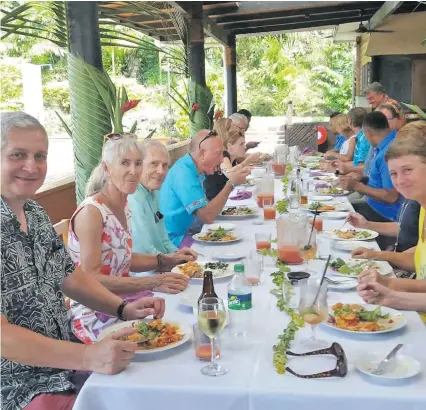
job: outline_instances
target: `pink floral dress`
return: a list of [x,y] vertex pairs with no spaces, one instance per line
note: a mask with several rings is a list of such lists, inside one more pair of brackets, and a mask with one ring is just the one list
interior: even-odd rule
[[[89,197],[84,200],[72,216],[68,236],[68,246],[70,254],[77,268],[80,264],[80,243],[73,230],[73,220],[76,214],[84,207],[89,205],[95,206],[101,214],[103,219],[103,228],[101,248],[101,274],[119,277],[130,277],[129,273],[132,257],[131,220],[131,213],[126,203],[125,212],[128,230],[126,231],[111,210],[99,198]],[[82,341],[89,344],[95,341],[100,332],[106,327],[118,321],[118,319],[102,313],[94,311],[72,300],[71,305],[72,331]],[[147,295],[148,292],[139,292],[126,298],[126,300],[134,300]]]

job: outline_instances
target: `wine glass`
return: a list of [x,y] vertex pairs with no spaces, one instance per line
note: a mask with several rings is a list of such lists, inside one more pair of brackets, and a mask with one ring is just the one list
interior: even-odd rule
[[326,320],[328,316],[327,295],[327,284],[325,281],[320,287],[321,279],[317,278],[310,277],[310,278],[299,281],[300,291],[299,312],[306,323],[310,324],[312,329],[311,338],[301,341],[302,345],[312,350],[322,348],[329,344],[325,341],[316,339],[315,327]]
[[317,252],[316,229],[312,229],[311,225],[307,225],[310,227],[306,229],[302,237],[303,239],[301,243],[299,248],[300,252],[302,258],[306,264],[306,268],[307,272],[311,272],[310,267],[310,261],[315,259]]
[[201,373],[204,375],[213,376],[218,376],[226,374],[228,370],[216,362],[215,353],[215,339],[218,337],[225,325],[226,319],[226,311],[222,298],[206,297],[201,300],[199,304],[198,323],[199,327],[202,331],[205,334],[210,338],[211,346],[211,360],[209,364],[201,369]]

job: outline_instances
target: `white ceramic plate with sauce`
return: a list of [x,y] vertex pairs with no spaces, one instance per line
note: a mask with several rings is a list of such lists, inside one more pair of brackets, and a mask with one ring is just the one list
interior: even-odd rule
[[236,227],[234,224],[230,223],[218,223],[216,224],[212,224],[208,227],[208,231],[214,231],[221,228],[225,230],[226,231],[231,231],[235,229]]
[[377,367],[379,363],[383,360],[387,353],[379,352],[368,352],[357,358],[355,362],[355,367],[361,372],[374,378],[387,379],[404,379],[416,376],[421,370],[421,364],[415,359],[407,355],[397,354],[394,360],[389,364],[389,368],[382,374],[378,375],[372,373]]
[[334,243],[334,248],[337,250],[352,252],[354,250],[361,247],[366,248],[372,250],[376,249],[376,247],[375,243],[371,243],[363,241],[338,241]]

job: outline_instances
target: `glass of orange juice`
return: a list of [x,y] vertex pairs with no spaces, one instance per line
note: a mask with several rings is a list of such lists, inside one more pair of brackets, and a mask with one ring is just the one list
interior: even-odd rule
[[316,230],[312,229],[312,225],[308,225],[308,227],[305,232],[304,239],[301,243],[299,248],[300,254],[302,258],[306,264],[306,270],[310,273],[309,264],[311,260],[315,259],[317,252]]
[[[195,354],[198,359],[204,361],[211,361],[211,346],[209,337],[202,332],[199,327],[197,323],[193,325],[194,341]],[[215,344],[215,358],[218,359],[220,358],[220,348],[218,339],[216,339]]]
[[256,250],[270,249],[271,247],[271,236],[273,235],[266,233],[255,233]]
[[245,264],[245,275],[249,283],[253,286],[257,286],[261,284],[262,273],[263,269],[263,262],[262,257],[258,254],[256,250],[251,250]]
[[276,210],[273,199],[269,197],[267,198],[263,198],[262,203],[263,207],[264,219],[265,221],[270,220],[275,220],[276,218]]
[[[317,233],[321,233],[323,230],[323,222],[322,218],[321,218],[317,216],[315,219],[315,222],[314,227],[317,232]],[[309,224],[312,225],[313,223],[313,219],[312,217],[309,221]]]

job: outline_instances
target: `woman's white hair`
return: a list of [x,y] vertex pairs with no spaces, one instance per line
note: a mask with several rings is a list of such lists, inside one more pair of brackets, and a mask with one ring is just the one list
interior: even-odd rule
[[47,136],[46,130],[43,126],[37,119],[26,113],[21,111],[15,112],[4,112],[0,114],[1,130],[1,150],[6,146],[9,132],[14,128],[25,129],[29,128],[34,129],[36,128],[39,129]]
[[92,196],[101,191],[107,182],[107,175],[104,169],[103,162],[110,166],[116,164],[130,152],[136,152],[142,155],[137,139],[136,135],[128,133],[125,133],[122,138],[116,139],[108,139],[104,145],[103,149],[101,162],[94,168],[87,182],[85,191],[86,197]]

